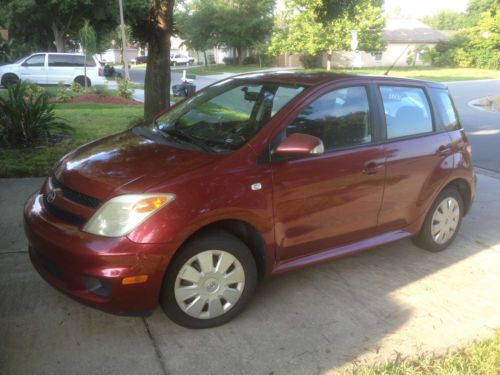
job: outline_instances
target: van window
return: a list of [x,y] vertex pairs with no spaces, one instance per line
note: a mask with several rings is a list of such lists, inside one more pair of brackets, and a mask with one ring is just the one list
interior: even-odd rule
[[447,90],[443,89],[430,89],[431,97],[437,111],[437,118],[441,127],[448,131],[459,129],[460,127],[457,115],[454,107],[450,97]]
[[344,88],[330,92],[317,99],[304,109],[286,129],[287,136],[294,133],[302,133],[312,135],[321,139],[326,150],[351,146],[369,143],[372,139],[369,115],[369,104],[365,86]]
[[386,86],[381,86],[380,91],[382,96],[386,120],[387,132],[387,138],[389,139],[427,133],[433,131],[433,126],[430,108],[423,89],[412,87]]
[[[52,54],[48,56],[48,65],[51,67],[84,67],[84,55],[78,55],[56,54]],[[95,66],[95,62],[92,57],[87,57],[87,67]]]
[[45,54],[38,54],[40,55],[36,55],[26,60],[23,64],[23,66],[34,67],[43,67],[45,64]]

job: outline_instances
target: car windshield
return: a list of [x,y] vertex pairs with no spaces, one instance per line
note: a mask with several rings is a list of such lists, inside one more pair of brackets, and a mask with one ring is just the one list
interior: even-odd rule
[[207,152],[225,152],[238,149],[249,140],[282,108],[291,100],[304,90],[305,86],[270,82],[261,82],[253,80],[229,79],[213,85],[190,98],[180,103],[171,110],[158,118],[149,127],[153,132],[158,133],[179,143],[190,143],[190,145]]

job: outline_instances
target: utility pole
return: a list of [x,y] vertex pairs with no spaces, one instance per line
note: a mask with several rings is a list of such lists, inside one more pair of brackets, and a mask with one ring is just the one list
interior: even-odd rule
[[123,12],[123,7],[122,0],[119,0],[120,16],[121,27],[122,41],[122,45],[123,55],[122,53],[124,68],[124,76],[128,81],[129,77],[128,63],[127,54],[127,46],[125,28]]

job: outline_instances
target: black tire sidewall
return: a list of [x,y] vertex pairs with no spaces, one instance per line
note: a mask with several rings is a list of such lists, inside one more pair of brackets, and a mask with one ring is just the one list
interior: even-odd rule
[[[438,195],[427,214],[425,221],[421,230],[415,241],[418,246],[426,250],[433,252],[438,252],[445,249],[453,242],[459,231],[461,226],[464,210],[464,206],[463,199],[459,192],[453,187],[446,188]],[[458,203],[460,212],[459,213],[459,220],[454,234],[443,244],[439,244],[435,242],[432,236],[432,218],[439,204],[448,197],[454,198]]]
[[[160,304],[165,313],[171,320],[180,325],[189,328],[200,329],[214,327],[225,323],[231,320],[243,310],[251,298],[255,289],[257,282],[257,269],[255,261],[248,247],[240,240],[236,236],[223,231],[215,233],[210,233],[191,240],[182,247],[174,258],[167,270],[162,287],[160,298]],[[197,254],[207,250],[223,250],[235,256],[241,264],[245,273],[245,284],[243,292],[238,302],[226,313],[218,317],[211,319],[197,319],[190,316],[181,310],[176,301],[174,291],[176,277],[182,266],[191,258]]]
[[1,83],[4,88],[8,88],[9,86],[14,85],[18,82],[19,82],[19,78],[13,74],[6,74],[4,75],[6,76],[2,77],[2,81]]

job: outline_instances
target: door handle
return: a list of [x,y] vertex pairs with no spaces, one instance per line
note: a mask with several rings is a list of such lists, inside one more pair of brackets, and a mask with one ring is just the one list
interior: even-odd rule
[[438,147],[437,153],[441,156],[447,156],[451,154],[451,149],[452,149],[451,145],[442,145]]
[[368,175],[372,175],[376,174],[378,169],[383,165],[381,164],[379,164],[373,161],[366,163],[362,173]]

